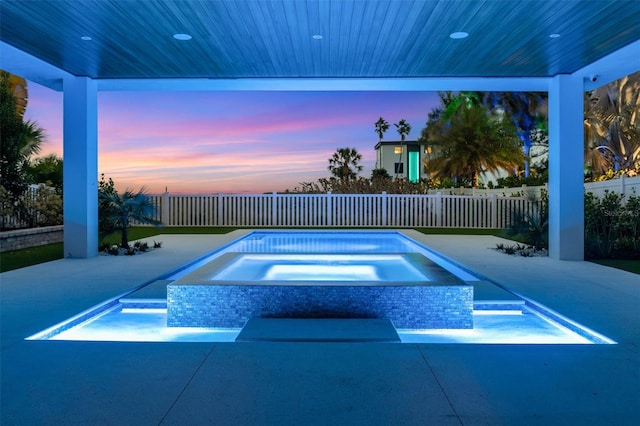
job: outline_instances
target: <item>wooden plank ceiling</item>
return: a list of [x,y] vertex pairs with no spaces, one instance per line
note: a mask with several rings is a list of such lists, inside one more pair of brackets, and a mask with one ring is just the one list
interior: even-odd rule
[[[138,1],[125,0],[3,0],[0,4],[0,40],[73,74],[102,79],[129,78],[271,78],[326,77],[350,78],[487,76],[504,77],[541,77],[572,72],[640,38],[640,2],[564,0],[560,1],[529,0],[523,1],[379,0],[184,0]],[[470,35],[463,39],[451,39],[450,33],[465,31]],[[176,40],[173,34],[189,34],[192,38],[186,41]]]

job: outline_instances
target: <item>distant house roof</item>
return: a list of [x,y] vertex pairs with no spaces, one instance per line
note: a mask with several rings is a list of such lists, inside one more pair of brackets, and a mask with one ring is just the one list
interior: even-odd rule
[[399,140],[395,141],[381,141],[376,144],[375,147],[376,151],[379,147],[384,146],[396,146],[401,144],[404,145],[411,146],[415,146],[420,145],[420,142],[416,140],[406,140],[403,142]]

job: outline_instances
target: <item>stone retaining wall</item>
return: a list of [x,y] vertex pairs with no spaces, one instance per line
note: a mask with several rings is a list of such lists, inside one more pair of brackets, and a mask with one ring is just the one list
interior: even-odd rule
[[4,252],[19,249],[34,247],[63,241],[63,225],[58,226],[13,230],[0,233],[0,252]]

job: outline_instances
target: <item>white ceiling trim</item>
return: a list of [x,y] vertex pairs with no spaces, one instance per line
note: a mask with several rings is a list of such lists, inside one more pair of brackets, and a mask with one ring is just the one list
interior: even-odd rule
[[445,78],[298,78],[276,79],[265,78],[245,79],[134,79],[98,80],[98,90],[103,91],[257,91],[444,91],[448,90],[455,91],[467,90],[488,91],[547,91],[550,79],[546,77],[540,78],[508,78],[449,77]]

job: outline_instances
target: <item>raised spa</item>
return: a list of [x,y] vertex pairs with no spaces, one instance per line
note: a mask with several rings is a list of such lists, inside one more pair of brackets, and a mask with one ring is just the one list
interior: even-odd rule
[[167,290],[167,324],[171,327],[208,327],[231,328],[242,327],[252,317],[273,318],[385,318],[391,320],[396,328],[425,329],[468,329],[473,327],[473,287],[419,253],[364,253],[342,254],[310,253],[226,253],[168,285]]
[[434,277],[429,274],[425,267],[419,269],[413,265],[412,261],[420,260],[413,256],[405,254],[372,255],[322,254],[246,254],[233,257],[233,262],[211,276],[209,280],[216,281],[374,281],[399,282],[433,281]]

